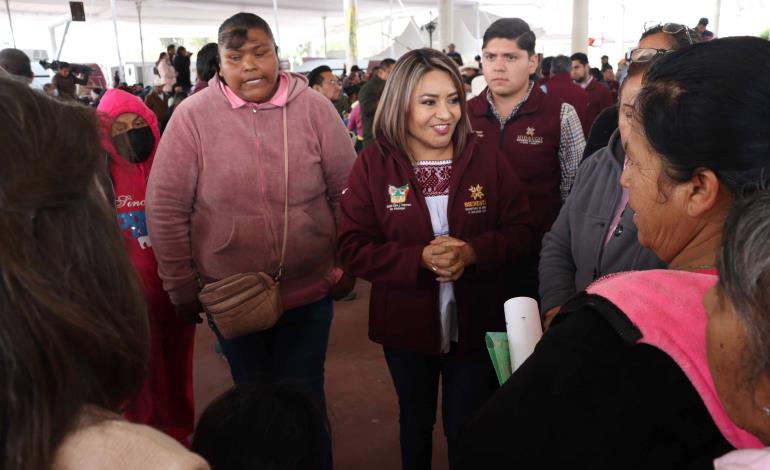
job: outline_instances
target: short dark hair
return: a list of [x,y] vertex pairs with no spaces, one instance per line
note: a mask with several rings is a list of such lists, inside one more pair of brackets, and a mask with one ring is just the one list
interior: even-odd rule
[[535,51],[536,38],[529,26],[525,21],[519,18],[501,18],[492,23],[487,29],[484,34],[483,39],[482,49],[484,49],[490,40],[498,38],[513,40],[520,49],[527,51],[529,56],[534,55]]
[[171,49],[175,49],[176,47],[176,45],[174,44],[169,44],[166,49],[167,51]]
[[360,71],[360,67],[359,66],[354,64],[350,67],[350,71],[351,75],[352,73]]
[[599,81],[601,81],[603,78],[601,71],[597,68],[593,67],[589,69],[589,71],[590,75],[595,79]]
[[380,62],[379,67],[382,70],[386,70],[391,68],[396,62],[394,59],[390,58],[385,58]]
[[12,48],[7,48],[0,51],[0,66],[10,74],[27,79],[33,78],[34,74],[31,68],[30,60],[26,53],[18,49]]
[[699,19],[698,25],[702,25],[706,26],[710,23],[709,22],[708,18],[704,17],[703,17]]
[[569,73],[571,69],[571,63],[570,58],[564,55],[559,55],[554,57],[551,64],[551,70],[553,74],[560,73]]
[[215,43],[208,43],[199,50],[196,62],[196,71],[198,79],[206,82],[218,73],[219,68],[218,45]]
[[218,32],[218,46],[227,49],[239,49],[246,41],[249,29],[260,29],[269,37],[275,46],[276,54],[279,52],[271,29],[268,23],[262,18],[252,13],[240,12],[225,20],[220,26]]
[[276,469],[318,469],[322,467],[325,446],[329,443],[329,429],[326,417],[319,404],[314,401],[304,388],[295,383],[283,382],[276,384],[251,383],[236,385],[216,399],[207,407],[200,418],[192,442],[192,450],[205,458],[214,470],[225,469],[229,470]]
[[571,61],[577,61],[581,64],[583,65],[587,65],[589,63],[588,58],[586,54],[581,52],[573,53],[570,57]]
[[601,70],[603,74],[606,70],[608,70],[612,71],[613,69],[612,64],[611,66],[608,62],[607,64],[602,64]]
[[687,181],[698,171],[705,168],[714,171],[726,189],[734,196],[746,195],[770,183],[770,135],[767,131],[770,126],[770,95],[767,91],[767,85],[763,80],[748,81],[740,86],[735,86],[734,76],[770,76],[770,42],[754,37],[731,37],[694,45],[665,54],[651,66],[644,77],[644,85],[635,103],[636,119],[641,125],[652,149],[663,158],[665,171],[669,179],[677,183]]
[[309,87],[318,86],[322,85],[324,80],[323,73],[327,72],[332,73],[331,68],[325,65],[321,65],[313,69],[308,75],[308,83]]
[[59,64],[59,69],[65,68],[69,69],[70,68],[70,64],[69,63],[64,61],[60,61]]
[[601,58],[602,60],[605,59],[609,60],[609,57],[606,55],[602,55]]
[[553,58],[553,57],[548,56],[550,57],[545,57],[541,62],[540,68],[542,75],[546,76],[549,75],[551,70]]

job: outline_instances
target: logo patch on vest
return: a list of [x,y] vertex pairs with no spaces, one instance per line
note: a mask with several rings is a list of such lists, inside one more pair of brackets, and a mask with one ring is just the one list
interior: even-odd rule
[[543,136],[535,136],[535,128],[531,127],[527,127],[526,135],[518,135],[515,140],[519,143],[529,145],[539,145],[543,143]]
[[388,193],[390,197],[390,204],[386,206],[390,211],[399,211],[404,210],[409,207],[411,207],[411,204],[407,204],[406,202],[410,188],[408,184],[396,187],[392,185],[388,185]]
[[467,214],[480,214],[486,212],[487,201],[484,199],[483,186],[477,184],[469,187],[470,199],[464,202],[464,207]]

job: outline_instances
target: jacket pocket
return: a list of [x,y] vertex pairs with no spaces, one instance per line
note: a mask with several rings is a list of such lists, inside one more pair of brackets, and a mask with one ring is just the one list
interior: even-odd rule
[[207,260],[204,270],[217,278],[221,278],[234,274],[244,272],[262,271],[272,273],[278,269],[277,262],[274,258],[273,240],[267,229],[264,217],[260,216],[234,216],[231,220],[229,232],[224,241],[218,244],[214,243],[211,255],[203,257]]

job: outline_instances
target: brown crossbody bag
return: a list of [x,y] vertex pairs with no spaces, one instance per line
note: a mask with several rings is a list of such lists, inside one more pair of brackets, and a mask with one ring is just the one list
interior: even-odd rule
[[239,273],[212,283],[206,284],[198,295],[204,310],[210,315],[225,340],[272,328],[281,317],[283,310],[279,289],[279,280],[283,273],[288,233],[288,145],[287,112],[285,104],[283,111],[284,173],[285,180],[284,229],[280,261],[277,274],[273,276],[263,272],[253,273]]

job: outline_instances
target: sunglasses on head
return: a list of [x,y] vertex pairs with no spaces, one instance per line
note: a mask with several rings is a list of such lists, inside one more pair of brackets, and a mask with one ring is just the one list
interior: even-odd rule
[[644,25],[645,32],[651,29],[655,28],[660,27],[662,32],[671,35],[675,35],[680,33],[684,31],[687,38],[689,44],[692,45],[694,44],[693,35],[696,34],[694,30],[684,25],[676,23],[653,23]]

